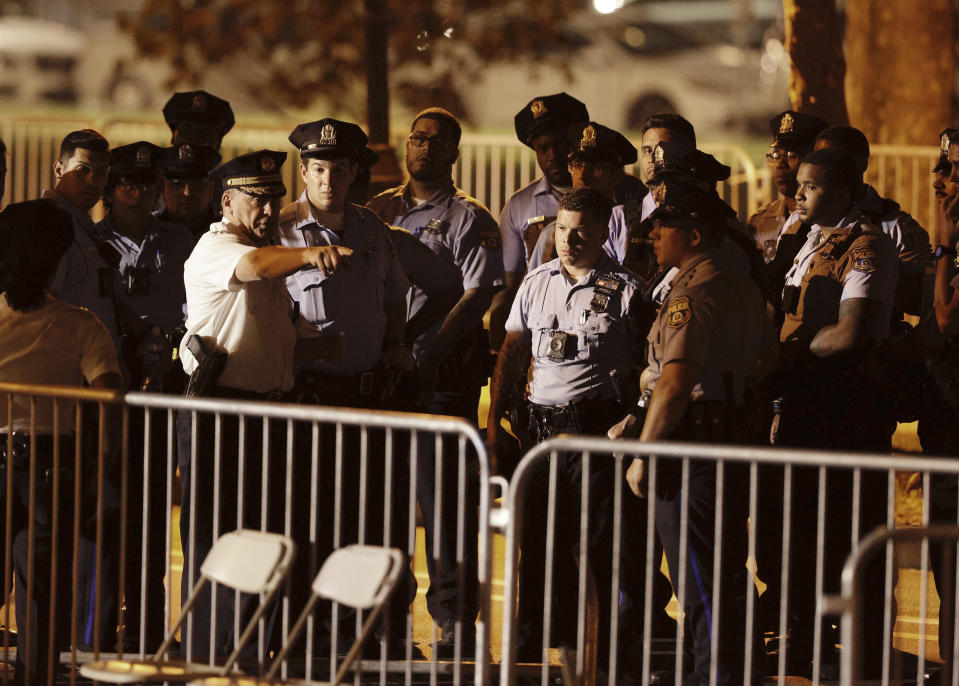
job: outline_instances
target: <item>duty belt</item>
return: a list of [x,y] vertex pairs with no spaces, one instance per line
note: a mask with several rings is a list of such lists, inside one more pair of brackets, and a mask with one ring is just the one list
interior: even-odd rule
[[327,404],[339,398],[344,399],[355,399],[359,397],[372,397],[375,392],[382,392],[382,379],[377,384],[377,374],[373,371],[350,374],[328,374],[304,371],[297,376],[294,391],[294,395],[298,402],[307,402],[310,395],[314,396],[313,402]]
[[[52,467],[54,448],[55,444],[59,443],[60,453],[60,474],[71,475],[73,468],[75,444],[72,436],[55,436],[44,434],[34,436],[34,445],[40,459],[37,466],[40,470],[39,478],[48,482],[52,481],[53,472]],[[14,469],[28,469],[31,450],[31,438],[28,433],[14,432],[9,439]],[[0,432],[0,472],[5,471],[8,463],[8,434]]]
[[590,432],[594,423],[608,420],[610,426],[622,418],[616,415],[623,410],[615,399],[606,399],[593,397],[581,399],[562,405],[542,405],[530,402],[528,406],[541,442],[567,428],[573,433],[581,434]]

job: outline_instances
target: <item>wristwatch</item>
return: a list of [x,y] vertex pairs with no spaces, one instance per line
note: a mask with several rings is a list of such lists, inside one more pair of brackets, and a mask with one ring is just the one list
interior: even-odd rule
[[948,256],[954,258],[956,258],[958,254],[956,248],[949,247],[944,245],[938,245],[935,249],[933,256],[934,260],[939,260],[943,257]]

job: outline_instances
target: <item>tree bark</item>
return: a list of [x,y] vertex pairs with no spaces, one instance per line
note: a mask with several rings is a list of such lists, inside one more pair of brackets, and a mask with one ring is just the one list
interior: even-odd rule
[[949,125],[951,121],[955,59],[953,48],[953,9],[951,0],[846,0],[848,69],[846,91],[851,123],[863,131],[871,142],[893,144],[934,144],[939,131]]
[[848,117],[844,92],[845,64],[842,48],[842,39],[835,0],[783,0],[786,24],[786,43],[792,64],[790,79],[790,100],[794,110],[817,115],[832,125],[848,123]]

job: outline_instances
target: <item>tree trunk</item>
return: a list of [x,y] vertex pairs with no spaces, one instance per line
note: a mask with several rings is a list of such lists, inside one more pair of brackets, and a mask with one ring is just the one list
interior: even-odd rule
[[843,89],[845,73],[845,63],[842,50],[842,40],[835,0],[783,0],[786,23],[786,44],[792,63],[790,78],[790,100],[794,110],[817,115],[833,125],[848,123],[848,117]]
[[847,45],[848,69],[846,88],[851,123],[862,130],[871,142],[894,144],[935,144],[937,133],[951,123],[954,65],[952,0],[847,0]]
[[372,170],[372,177],[370,186],[371,194],[375,194],[385,189],[399,184],[402,180],[402,174],[390,141],[388,71],[388,40],[386,6],[384,0],[364,0],[366,55],[367,112],[370,146],[379,156],[379,160]]

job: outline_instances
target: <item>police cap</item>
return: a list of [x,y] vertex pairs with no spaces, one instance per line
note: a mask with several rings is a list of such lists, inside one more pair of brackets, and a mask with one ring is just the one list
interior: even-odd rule
[[649,217],[667,226],[699,228],[716,236],[722,235],[734,211],[713,190],[706,190],[689,183],[676,182],[667,184],[662,201]]
[[728,179],[731,173],[731,169],[717,160],[711,155],[696,149],[689,151],[686,145],[675,142],[664,142],[658,143],[653,153],[654,174],[649,180],[649,185],[656,185],[668,179],[679,177],[687,178],[709,185],[714,185],[718,182]]
[[567,135],[572,124],[587,122],[589,118],[586,106],[580,101],[564,92],[555,94],[535,97],[513,119],[518,140],[532,148],[532,139],[544,133],[557,132]]
[[330,118],[325,119],[298,125],[289,136],[289,140],[299,151],[302,158],[335,159],[353,158],[366,148],[368,137],[358,125]]
[[570,127],[571,151],[569,155],[570,160],[578,159],[585,160],[610,162],[618,166],[636,163],[637,159],[637,150],[622,134],[595,122],[574,124]]
[[189,122],[208,125],[216,130],[222,138],[235,124],[234,114],[228,102],[203,90],[184,92],[177,92],[168,100],[163,109],[164,120],[174,132],[179,122]]
[[219,187],[223,190],[236,189],[253,196],[262,197],[275,197],[285,195],[286,189],[283,183],[280,170],[287,157],[287,153],[268,150],[258,150],[237,157],[215,168],[210,174],[219,182]]
[[155,181],[162,162],[164,148],[145,141],[139,141],[134,143],[117,147],[111,150],[111,164],[109,174],[110,178],[117,179],[124,177],[132,180]]
[[954,144],[959,143],[959,129],[951,128],[945,128],[940,135],[940,148],[939,155],[936,166],[931,170],[935,173],[947,174],[951,173],[952,166],[948,159],[949,147]]
[[819,133],[828,127],[828,123],[817,116],[799,112],[787,110],[771,118],[769,124],[773,140],[771,146],[796,151],[811,150]]
[[222,158],[219,152],[209,146],[184,143],[164,149],[163,154],[162,172],[167,179],[196,179],[206,177],[220,162]]
[[360,152],[357,160],[361,169],[371,169],[379,161],[380,157],[377,153],[368,147],[364,147]]

